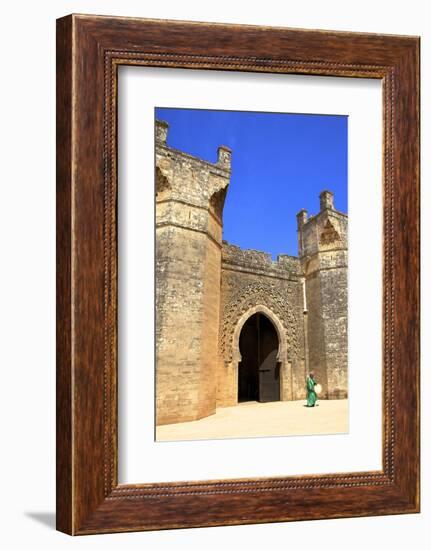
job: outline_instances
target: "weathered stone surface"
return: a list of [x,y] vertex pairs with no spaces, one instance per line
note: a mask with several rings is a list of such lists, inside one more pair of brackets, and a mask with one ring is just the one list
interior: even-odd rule
[[348,219],[346,215],[335,210],[333,194],[325,190],[320,196],[321,212],[307,220],[302,210],[298,217],[299,256],[306,286],[306,300],[308,335],[308,370],[313,371],[323,388],[321,397],[332,398],[347,398],[347,348],[348,344],[347,327],[348,297],[347,275],[348,263],[348,246],[347,235]]
[[[298,399],[304,397],[304,345],[301,272],[298,258],[285,255],[279,256],[277,261],[273,262],[269,254],[253,250],[244,250],[224,242],[222,253],[221,308],[220,327],[220,365],[218,403],[221,406],[229,406],[237,403],[238,383],[238,364],[241,359],[237,340],[235,336],[239,324],[257,311],[264,313],[278,329],[279,342],[284,337],[285,345],[279,347],[278,360],[281,364],[281,385],[280,396],[281,400]],[[223,373],[226,373],[226,380],[223,380]]]
[[305,209],[298,214],[299,258],[280,254],[275,262],[268,253],[254,250],[245,250],[222,241],[222,212],[230,178],[231,150],[225,146],[219,147],[217,163],[209,163],[166,145],[168,127],[166,123],[156,122],[156,420],[158,425],[199,419],[214,413],[217,407],[235,405],[238,401],[239,336],[243,325],[252,314],[260,312],[270,319],[278,334],[279,346],[277,360],[280,366],[280,401],[305,398],[305,379],[307,372],[314,371],[317,379],[323,385],[323,398],[340,398],[347,396],[347,216],[335,210],[332,193],[325,191],[320,195],[321,211],[308,219]]
[[156,127],[156,411],[157,425],[197,419],[215,413],[218,345],[221,257],[221,215],[226,190],[230,177],[230,156],[225,149],[219,163],[211,164],[166,146],[166,124],[159,131],[159,123]]

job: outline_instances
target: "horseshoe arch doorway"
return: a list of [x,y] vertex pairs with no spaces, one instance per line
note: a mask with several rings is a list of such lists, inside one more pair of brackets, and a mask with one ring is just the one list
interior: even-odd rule
[[279,342],[276,329],[268,317],[261,312],[257,312],[249,317],[242,327],[239,340],[239,346],[241,357],[241,361],[238,366],[238,402],[254,401],[265,402],[280,401],[280,364],[277,360]]

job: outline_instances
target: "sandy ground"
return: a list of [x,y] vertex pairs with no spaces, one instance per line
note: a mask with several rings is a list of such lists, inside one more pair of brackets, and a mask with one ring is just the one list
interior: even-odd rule
[[312,408],[305,407],[305,401],[274,402],[268,403],[246,402],[233,407],[222,408],[217,410],[216,414],[196,421],[167,425],[156,427],[156,441],[189,440],[230,438],[266,436],[275,436],[344,433],[348,432],[348,399],[344,400],[326,400],[318,401],[316,407]]

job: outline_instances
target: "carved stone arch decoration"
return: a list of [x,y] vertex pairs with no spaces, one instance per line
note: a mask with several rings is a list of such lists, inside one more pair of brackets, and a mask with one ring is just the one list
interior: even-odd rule
[[156,197],[160,198],[161,194],[166,191],[171,189],[171,184],[165,171],[163,170],[158,166],[156,168]]
[[320,245],[332,245],[341,241],[340,236],[329,219],[328,219],[325,224],[324,228],[320,236]]
[[241,362],[241,355],[239,345],[240,336],[243,326],[250,317],[256,313],[262,313],[271,321],[277,333],[279,346],[277,356],[277,361],[282,362],[286,361],[288,347],[285,329],[277,315],[272,312],[268,307],[258,304],[245,312],[240,318],[233,333],[232,340],[232,362]]
[[233,394],[238,397],[238,380],[239,366],[242,359],[239,346],[240,335],[244,325],[249,318],[256,313],[261,313],[267,317],[273,325],[277,333],[278,339],[278,346],[277,362],[280,366],[280,393],[279,397],[280,401],[293,399],[292,388],[292,371],[291,362],[288,357],[289,344],[286,329],[280,317],[271,308],[259,303],[245,310],[237,319],[234,329],[231,335],[231,340],[228,347],[231,350],[228,368],[231,372],[231,382],[233,386]]
[[210,199],[210,206],[211,210],[221,223],[222,221],[222,217],[223,209],[227,192],[227,186],[214,192]]
[[225,303],[222,313],[220,331],[220,353],[225,363],[231,363],[233,359],[233,338],[235,330],[240,320],[248,311],[257,306],[265,308],[277,318],[278,330],[283,334],[283,338],[286,343],[286,353],[290,357],[298,354],[299,345],[298,322],[295,315],[294,298],[291,289],[287,288],[281,293],[272,283],[259,282],[248,285],[233,299]]

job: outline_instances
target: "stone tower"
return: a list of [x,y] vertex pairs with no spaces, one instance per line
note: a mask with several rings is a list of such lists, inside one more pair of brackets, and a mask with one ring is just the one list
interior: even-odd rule
[[301,210],[297,215],[299,255],[305,282],[305,302],[304,307],[306,318],[307,355],[306,360],[308,372],[314,372],[316,378],[323,388],[321,397],[330,399],[347,397],[347,302],[348,298],[347,289],[348,244],[347,239],[348,219],[347,215],[335,209],[333,192],[323,191],[320,195],[320,210],[318,214],[307,219],[307,210]]
[[231,152],[227,147],[219,146],[217,163],[210,163],[168,146],[166,142],[169,124],[157,120],[156,125],[156,356],[156,421],[158,425],[199,419],[215,412],[217,392],[218,342],[221,268],[222,228],[222,213],[225,197],[230,180]]

